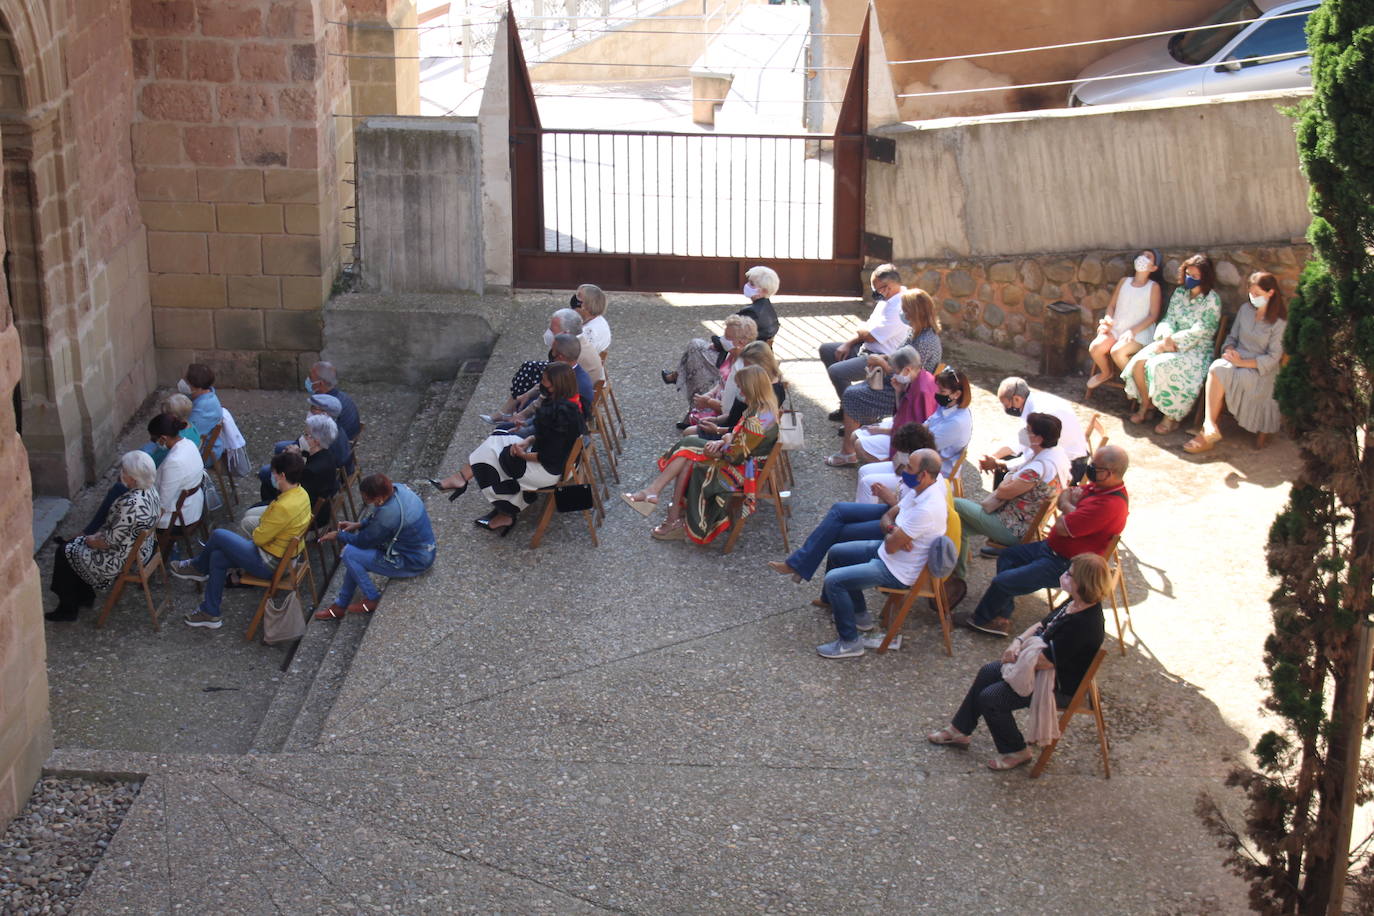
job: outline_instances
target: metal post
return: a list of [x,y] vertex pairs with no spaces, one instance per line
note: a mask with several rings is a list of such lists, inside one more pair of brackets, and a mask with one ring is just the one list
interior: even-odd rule
[[543,18],[545,10],[544,5],[544,0],[533,0],[533,12],[532,14],[535,25],[535,36],[534,43],[537,51],[541,48],[546,39],[547,33],[545,27],[547,23]]
[[810,19],[807,49],[808,53],[807,68],[805,114],[804,124],[809,131],[818,132],[823,130],[824,113],[823,84],[824,49],[822,35],[824,34],[823,7],[821,0],[810,0]]

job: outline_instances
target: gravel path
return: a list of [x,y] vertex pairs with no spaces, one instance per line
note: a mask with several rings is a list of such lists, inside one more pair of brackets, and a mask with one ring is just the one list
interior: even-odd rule
[[76,778],[47,777],[40,780],[24,810],[11,821],[0,843],[0,912],[8,914],[64,914],[71,910],[141,787],[141,782],[99,782]]

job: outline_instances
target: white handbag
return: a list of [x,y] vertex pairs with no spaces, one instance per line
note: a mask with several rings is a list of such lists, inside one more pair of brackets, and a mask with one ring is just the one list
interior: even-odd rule
[[796,410],[785,410],[780,414],[778,442],[785,451],[799,450],[804,445],[804,438],[803,418]]

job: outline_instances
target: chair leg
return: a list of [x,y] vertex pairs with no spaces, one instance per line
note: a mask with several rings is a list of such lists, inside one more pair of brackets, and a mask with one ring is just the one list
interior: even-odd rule
[[309,559],[308,552],[302,556],[305,566],[306,577],[309,581],[311,596],[312,608],[319,603],[320,595]]
[[937,613],[941,627],[946,657],[952,657],[952,623],[951,616],[948,606],[944,583],[943,579],[935,581],[933,590]]
[[125,586],[126,581],[122,574],[114,583],[110,591],[99,615],[96,620],[95,624],[96,628],[103,628],[110,613],[113,607],[117,602]]
[[1102,711],[1100,696],[1095,679],[1090,689],[1093,711],[1097,728],[1101,757],[1104,770],[1104,778],[1110,779],[1109,746],[1107,735],[1104,715]]
[[[594,501],[594,517],[598,524],[604,524],[606,514],[605,505],[601,492],[597,489],[596,482],[589,468],[584,464],[579,469],[578,475],[581,482],[589,486]],[[602,483],[604,484],[604,477]]]
[[618,462],[615,455],[613,437],[607,435],[604,425],[598,423],[596,429],[601,441],[602,449],[614,480],[619,484],[621,479],[618,470]]
[[917,589],[913,587],[906,591],[906,595],[893,617],[889,622],[886,628],[885,638],[877,650],[877,654],[885,654],[896,635],[900,633],[912,606],[917,599]]
[[264,589],[262,597],[248,628],[245,635],[245,640],[251,642],[254,638],[265,613],[265,609],[268,601],[273,595],[272,589]]
[[152,596],[148,579],[140,577],[140,582],[148,606],[153,628],[155,632],[160,632],[160,606],[155,603]]
[[544,505],[528,548],[534,549],[539,546],[552,517],[555,503],[553,493],[546,493]]
[[1071,703],[1061,714],[1059,722],[1060,738],[1053,741],[1048,745],[1042,748],[1030,773],[1030,778],[1038,778],[1046,767],[1059,741],[1062,737],[1079,708],[1076,702],[1077,696]]
[[626,427],[618,403],[614,390],[608,383],[605,390],[609,397],[609,407],[613,412],[619,427],[619,436],[622,440],[628,438]]
[[775,485],[770,487],[771,491],[771,497],[774,503],[785,552],[791,554],[789,539],[785,507],[780,493]]
[[[747,517],[742,513],[742,503],[732,510],[733,517],[730,527],[730,531],[722,550],[722,554],[728,554],[732,552],[741,534]],[[732,499],[732,503],[737,501]]]

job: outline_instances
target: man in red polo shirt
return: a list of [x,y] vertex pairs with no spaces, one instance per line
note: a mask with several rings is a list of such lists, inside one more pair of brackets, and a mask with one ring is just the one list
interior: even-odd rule
[[1086,485],[1065,490],[1059,498],[1060,517],[1046,540],[1009,547],[998,557],[997,574],[972,613],[955,615],[955,622],[992,635],[1008,636],[1015,597],[1057,585],[1062,574],[1068,570],[1071,559],[1081,553],[1103,554],[1115,536],[1124,530],[1128,514],[1128,500],[1123,478],[1129,464],[1128,454],[1120,446],[1106,445],[1096,451],[1085,475]]

